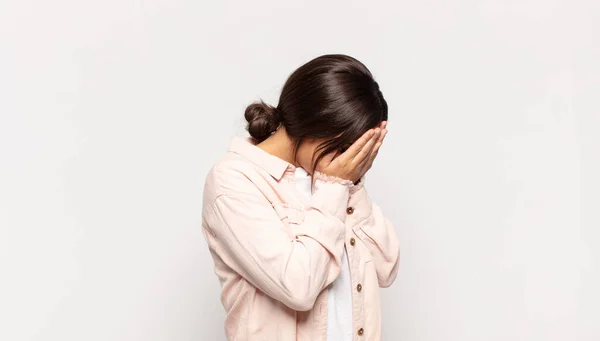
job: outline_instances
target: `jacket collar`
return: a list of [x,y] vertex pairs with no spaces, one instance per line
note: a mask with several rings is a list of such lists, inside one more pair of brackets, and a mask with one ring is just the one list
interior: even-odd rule
[[237,154],[256,164],[259,167],[267,172],[278,181],[282,178],[287,169],[293,170],[295,167],[289,163],[280,158],[268,153],[255,145],[253,140],[250,138],[244,138],[235,136],[230,143],[229,151]]

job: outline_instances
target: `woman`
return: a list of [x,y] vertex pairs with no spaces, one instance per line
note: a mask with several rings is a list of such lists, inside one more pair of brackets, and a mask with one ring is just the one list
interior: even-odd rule
[[399,243],[395,231],[378,206],[372,203],[364,187],[364,175],[371,167],[386,134],[387,104],[369,70],[354,58],[343,55],[324,55],[300,67],[285,82],[277,108],[261,102],[249,105],[245,113],[251,139],[234,138],[228,152],[211,170],[206,180],[203,202],[203,231],[215,263],[215,271],[222,286],[221,300],[227,312],[225,330],[229,341],[331,341],[362,340],[375,341],[381,339],[381,318],[379,288],[391,285],[398,271]]

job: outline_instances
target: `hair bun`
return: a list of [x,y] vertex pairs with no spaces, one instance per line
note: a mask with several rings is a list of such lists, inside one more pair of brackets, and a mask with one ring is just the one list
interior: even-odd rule
[[254,103],[248,106],[245,111],[245,118],[248,123],[247,125],[247,129],[251,136],[257,140],[262,141],[269,137],[279,126],[281,122],[281,116],[277,108],[275,108],[261,101],[260,103]]

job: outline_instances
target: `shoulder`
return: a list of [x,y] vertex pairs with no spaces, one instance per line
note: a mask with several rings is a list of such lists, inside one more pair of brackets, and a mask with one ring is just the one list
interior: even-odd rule
[[247,193],[260,193],[259,187],[265,180],[265,172],[252,162],[235,153],[229,152],[215,163],[208,173],[205,180],[203,198],[203,202],[211,202],[223,195],[231,195]]

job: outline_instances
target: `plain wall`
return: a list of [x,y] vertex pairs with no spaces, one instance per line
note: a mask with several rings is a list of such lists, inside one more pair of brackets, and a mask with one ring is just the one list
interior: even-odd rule
[[161,341],[224,340],[220,287],[200,228],[203,180],[212,163],[225,152],[233,134],[244,134],[243,109],[259,97],[274,105],[285,78],[298,66],[323,53],[346,53],[361,60],[372,70],[390,106],[389,135],[368,180],[369,192],[394,223],[401,239],[401,265],[396,283],[383,291],[384,340],[439,341],[521,340],[534,341],[600,341],[600,112],[598,103],[600,71],[600,5],[593,1],[541,0],[503,1],[234,1],[4,1],[0,3],[0,337],[3,341]]

